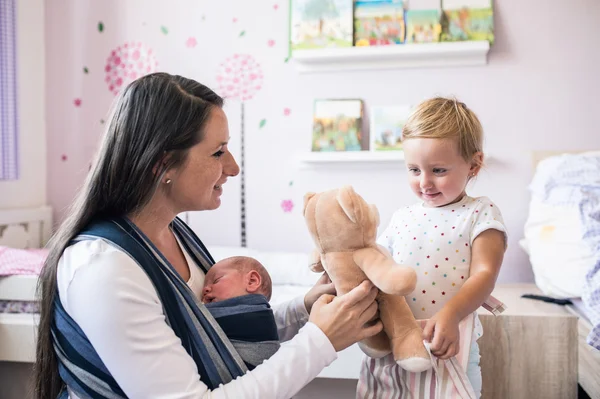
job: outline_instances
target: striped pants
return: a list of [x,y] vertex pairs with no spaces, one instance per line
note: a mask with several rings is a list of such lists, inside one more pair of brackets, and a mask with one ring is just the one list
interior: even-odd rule
[[[391,354],[379,359],[365,358],[362,365],[357,388],[356,399],[476,399],[480,395],[476,394],[466,373],[471,347],[474,324],[474,315],[472,314],[460,322],[460,351],[456,356],[448,360],[441,360],[430,354],[432,365],[430,370],[420,373],[409,372],[399,367],[395,362]],[[419,320],[422,329],[427,320]],[[429,344],[426,345],[429,352]]]

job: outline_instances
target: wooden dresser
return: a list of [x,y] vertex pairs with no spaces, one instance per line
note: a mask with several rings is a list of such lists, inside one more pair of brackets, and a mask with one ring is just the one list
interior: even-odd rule
[[530,399],[535,398],[554,399],[577,399],[578,365],[578,318],[562,306],[536,300],[521,298],[522,294],[541,294],[534,284],[507,284],[498,286],[493,295],[507,305],[507,309],[500,316],[494,316],[482,308],[479,313],[485,333],[479,341],[483,382],[482,399]]

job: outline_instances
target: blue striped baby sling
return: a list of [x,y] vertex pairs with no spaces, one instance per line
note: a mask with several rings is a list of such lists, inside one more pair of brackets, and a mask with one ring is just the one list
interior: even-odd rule
[[236,297],[217,302],[209,303],[205,305],[220,326],[243,360],[248,370],[252,370],[266,359],[272,356],[280,347],[278,333],[273,313],[266,297],[259,294],[250,294]]
[[[148,276],[156,290],[163,306],[166,321],[180,339],[184,348],[196,363],[201,381],[212,390],[242,375],[275,352],[279,347],[277,332],[273,314],[265,297],[257,295],[249,295],[213,304],[213,311],[201,304],[186,283],[147,237],[128,219],[122,217],[94,222],[77,236],[71,243],[102,238],[132,257]],[[67,386],[81,398],[127,398],[125,394],[103,363],[85,334],[65,310],[57,292],[54,302],[54,317],[51,328],[53,343],[58,360],[60,376]],[[214,262],[207,249],[191,229],[177,217],[171,225],[173,231],[192,259],[206,273]],[[235,332],[254,331],[255,326],[263,326],[266,321],[271,327],[263,331],[262,338],[240,334],[235,337]],[[219,323],[223,324],[234,336],[233,344]],[[59,398],[68,398],[65,388]]]

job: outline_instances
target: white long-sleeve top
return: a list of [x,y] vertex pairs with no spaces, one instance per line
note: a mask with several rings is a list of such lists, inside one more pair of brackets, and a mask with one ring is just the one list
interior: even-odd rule
[[[336,359],[337,355],[330,341],[317,326],[309,322],[303,299],[298,298],[273,310],[281,339],[285,341],[274,355],[250,372],[212,391],[201,381],[195,363],[182,346],[180,340],[166,323],[162,305],[150,279],[131,257],[102,239],[80,241],[65,250],[58,264],[57,276],[59,296],[65,310],[84,332],[115,380],[129,398],[224,398],[247,399],[290,398],[319,374],[321,370]],[[204,275],[182,247],[192,274],[188,284],[199,297]],[[78,399],[74,392],[69,392],[72,399]]]

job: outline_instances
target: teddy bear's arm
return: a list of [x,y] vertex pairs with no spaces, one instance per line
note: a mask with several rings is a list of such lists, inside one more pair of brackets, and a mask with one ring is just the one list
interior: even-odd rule
[[320,252],[316,249],[314,249],[309,258],[309,268],[314,272],[319,273],[324,271],[324,268],[322,264]]
[[415,289],[416,283],[416,273],[412,268],[395,263],[392,258],[379,251],[378,249],[371,247],[367,247],[354,252],[353,257],[354,261],[363,271],[372,282],[376,286],[383,292],[393,295],[407,295]]

